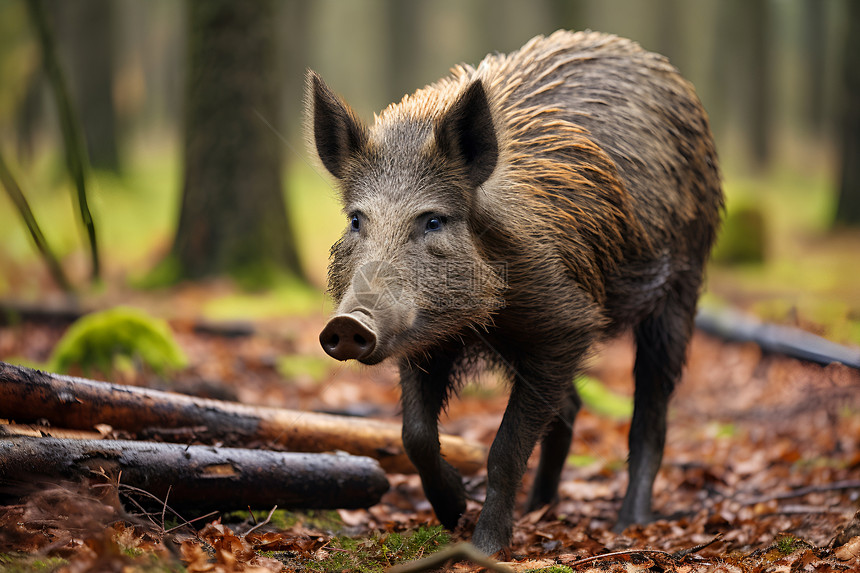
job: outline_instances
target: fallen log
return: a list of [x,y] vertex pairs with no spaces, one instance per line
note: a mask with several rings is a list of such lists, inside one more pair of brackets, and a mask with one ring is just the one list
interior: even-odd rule
[[275,505],[284,509],[312,509],[364,508],[376,504],[390,486],[377,460],[342,453],[332,454],[284,452],[118,440],[81,440],[18,436],[0,439],[0,475],[5,485],[22,483],[91,480],[103,474],[119,482],[121,494],[142,490],[176,509],[187,508],[202,512],[215,509],[225,511],[253,508],[268,509]]
[[[24,424],[46,420],[52,425],[70,429],[91,430],[99,423],[142,437],[156,437],[165,432],[172,435],[190,429],[189,436],[208,443],[220,443],[231,446],[245,446],[256,442],[263,447],[278,447],[295,452],[323,452],[340,450],[356,455],[374,457],[388,473],[414,473],[414,468],[403,450],[400,424],[382,421],[242,404],[194,397],[137,387],[125,386],[53,374],[0,362],[0,417]],[[485,458],[485,446],[454,436],[441,435],[442,455],[465,475],[473,474],[482,466]]]
[[778,354],[826,366],[831,363],[837,362],[856,369],[860,369],[860,350],[841,345],[800,329],[762,322],[753,317],[731,309],[715,310],[702,308],[698,311],[695,322],[697,328],[710,335],[734,342],[754,342],[766,353]]
[[66,297],[61,299],[54,299],[50,301],[41,301],[37,303],[22,302],[5,299],[0,299],[0,326],[14,325],[23,322],[34,322],[61,325],[68,325],[86,314],[86,310],[82,308],[78,300],[72,297]]

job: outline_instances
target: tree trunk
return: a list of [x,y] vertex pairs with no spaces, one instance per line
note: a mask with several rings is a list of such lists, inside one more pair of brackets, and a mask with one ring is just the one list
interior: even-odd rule
[[64,143],[67,170],[75,186],[77,203],[81,221],[86,230],[90,248],[90,255],[92,263],[91,278],[95,282],[101,278],[100,258],[95,223],[89,209],[86,189],[89,169],[89,164],[80,120],[72,103],[65,74],[60,64],[55,35],[49,22],[42,0],[28,0],[27,5],[29,14],[37,36],[42,55],[43,68],[56,101],[58,116]]
[[55,17],[60,55],[68,71],[70,89],[83,126],[90,165],[94,168],[118,172],[120,165],[117,141],[115,108],[112,95],[114,46],[112,41],[114,0],[77,0],[70,2],[64,0],[51,2],[49,6]]
[[747,80],[749,87],[747,94],[749,107],[747,120],[750,132],[752,157],[755,167],[760,169],[766,166],[770,158],[770,120],[773,103],[771,96],[771,64],[769,56],[770,46],[770,28],[768,4],[767,0],[745,0],[749,25],[750,57]]
[[681,31],[683,24],[681,12],[681,6],[679,0],[658,0],[653,15],[654,19],[653,28],[657,35],[654,49],[659,53],[669,58],[673,65],[683,72],[687,72],[683,60],[683,56],[686,52],[684,44],[681,38]]
[[845,41],[843,68],[844,72],[844,88],[842,100],[842,161],[839,196],[835,219],[837,225],[860,226],[860,2],[852,1],[847,3],[848,20]]
[[195,278],[226,274],[250,280],[270,278],[272,272],[283,270],[300,276],[300,269],[287,216],[282,187],[279,130],[280,70],[276,69],[275,12],[272,0],[237,2],[230,0],[192,0],[189,4],[188,31],[189,69],[187,74],[184,155],[185,165],[184,186],[178,229],[173,248],[180,277]]
[[[275,505],[285,509],[312,508],[316,509],[363,508],[376,504],[390,486],[376,460],[345,454],[293,453],[119,440],[77,440],[18,436],[0,440],[0,473],[6,483],[69,480],[93,480],[101,473],[119,482],[121,494],[139,499],[130,488],[147,492],[175,509],[188,508],[203,512],[211,510],[229,511],[249,508],[268,509]],[[158,503],[149,498],[142,505],[149,508]]]
[[803,16],[802,43],[805,73],[799,86],[805,91],[804,111],[805,127],[812,136],[820,137],[825,130],[825,107],[826,103],[825,92],[826,87],[827,39],[828,32],[826,18],[827,5],[819,0],[803,0]]
[[[0,155],[0,183],[6,190],[12,202],[18,210],[36,246],[48,268],[53,279],[62,290],[68,293],[74,290],[65,273],[59,261],[50,247],[35,217],[25,196],[8,168],[1,153]],[[1,325],[4,318],[0,318]]]
[[304,79],[310,60],[312,37],[311,17],[313,5],[310,1],[281,2],[278,7],[278,26],[280,31],[278,42],[279,58],[282,64],[279,68],[282,77],[289,79],[283,85],[283,97],[280,106],[286,138],[289,142],[289,160],[298,162],[303,160],[304,125],[303,116],[305,89]]
[[717,3],[717,32],[714,37],[715,41],[714,83],[717,93],[709,107],[710,122],[719,139],[736,131],[742,134],[742,147],[736,159],[742,165],[757,170],[765,167],[770,158],[771,97],[770,26],[768,4],[767,0],[722,0]]
[[420,53],[421,27],[421,13],[425,6],[421,0],[388,0],[386,7],[388,22],[388,31],[387,36],[389,43],[387,53],[389,60],[384,68],[387,74],[386,101],[400,101],[404,94],[411,93],[420,87],[418,77],[421,71],[419,57]]
[[834,363],[840,363],[855,369],[860,369],[860,351],[841,345],[800,329],[780,325],[761,322],[754,318],[730,309],[711,311],[699,308],[695,323],[697,328],[710,335],[732,342],[754,342],[766,353],[778,354],[801,360],[812,362],[825,366]]
[[553,28],[561,28],[576,31],[586,28],[585,7],[585,0],[549,0],[549,12]]

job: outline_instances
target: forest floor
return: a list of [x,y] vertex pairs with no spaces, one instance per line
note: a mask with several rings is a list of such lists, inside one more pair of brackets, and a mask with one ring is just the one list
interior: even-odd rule
[[[625,488],[633,351],[629,337],[607,343],[591,362],[587,373],[609,391],[604,398],[589,402],[579,417],[557,504],[530,514],[517,513],[512,546],[501,558],[517,571],[860,571],[860,390],[860,372],[837,365],[823,367],[762,353],[755,344],[730,344],[696,333],[684,377],[673,398],[665,457],[655,485],[654,508],[661,518],[618,535],[611,532]],[[178,342],[189,358],[189,367],[162,378],[128,368],[89,377],[253,404],[342,413],[399,421],[397,374],[390,365],[367,368],[338,363],[323,355],[317,337],[330,306],[321,293],[284,288],[265,298],[239,294],[222,283],[183,286],[150,293],[132,287],[169,247],[181,172],[174,152],[146,154],[124,178],[102,177],[99,198],[106,278],[85,306],[102,309],[123,303],[168,319]],[[391,490],[369,509],[295,513],[279,510],[262,527],[270,508],[210,517],[191,529],[159,515],[147,517],[115,504],[99,490],[62,483],[35,491],[0,508],[0,571],[380,571],[469,539],[485,494],[486,473],[466,477],[469,505],[457,531],[447,532],[438,525],[416,475],[389,475]],[[757,204],[768,217],[767,264],[710,268],[706,303],[729,304],[768,320],[796,325],[841,343],[860,344],[859,232],[829,230],[833,193],[825,179],[800,176],[793,168],[759,180],[726,179],[729,205]],[[288,196],[306,272],[316,286],[324,283],[327,250],[344,224],[335,192],[310,168],[290,169]],[[52,245],[57,245],[74,282],[82,285],[88,273],[68,189],[54,181],[61,158],[33,166],[31,177],[22,179]],[[54,290],[14,209],[0,207],[0,296],[51,308]],[[441,421],[442,431],[490,445],[502,417],[508,392],[490,373],[454,397]],[[70,322],[50,319],[7,321],[0,314],[0,360],[43,369]],[[250,333],[236,338],[194,328],[201,319],[217,323],[237,319],[253,323]],[[480,571],[473,561],[459,560],[441,570]],[[518,500],[522,508],[536,461],[533,455]]]
[[[860,504],[860,372],[836,364],[824,367],[764,354],[753,344],[728,344],[697,332],[692,343],[684,377],[672,401],[666,452],[655,486],[654,508],[662,518],[648,525],[630,527],[622,535],[611,532],[626,484],[628,417],[587,407],[576,421],[574,440],[557,504],[526,515],[518,512],[511,549],[498,557],[517,571],[860,571],[860,522],[853,517]],[[29,493],[12,505],[0,506],[0,570],[13,571],[182,571],[380,571],[470,538],[485,492],[485,471],[466,478],[469,506],[456,532],[441,529],[415,475],[388,475],[391,487],[380,503],[368,509],[297,513],[277,511],[270,522],[245,535],[268,511],[214,516],[198,523],[198,531],[119,510],[95,490],[65,484]],[[398,421],[398,389],[395,370],[387,365],[369,368],[338,364],[322,356],[316,337],[325,319],[322,313],[254,322],[253,332],[237,338],[194,330],[192,321],[176,318],[170,323],[191,364],[167,380],[136,372],[102,374],[113,382],[147,386],[271,406],[364,415]],[[464,389],[441,419],[441,430],[489,445],[502,418],[507,390],[490,374]],[[26,320],[0,327],[0,359],[43,365],[68,325],[62,321]],[[588,372],[624,403],[632,393],[632,341],[625,337],[606,344],[589,365]],[[475,571],[483,569],[470,560],[453,560],[440,570]],[[179,289],[160,304],[181,305],[192,296]],[[519,500],[522,507],[536,461],[533,455]]]

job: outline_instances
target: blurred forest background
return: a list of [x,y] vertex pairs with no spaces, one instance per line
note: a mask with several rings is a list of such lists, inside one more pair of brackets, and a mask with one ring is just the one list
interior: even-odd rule
[[[275,294],[222,314],[261,315],[325,310],[323,290],[329,248],[346,224],[329,178],[317,169],[303,137],[304,70],[314,68],[366,118],[401,96],[441,77],[457,62],[477,63],[488,53],[514,51],[532,37],[562,28],[599,30],[633,38],[647,49],[664,53],[695,86],[712,120],[729,198],[728,221],[709,276],[709,300],[742,306],[766,319],[799,323],[843,342],[860,343],[860,163],[858,79],[860,2],[849,0],[261,0],[247,2],[156,0],[0,0],[0,152],[69,284],[84,296],[127,297],[130,291],[228,275],[243,289]],[[11,192],[0,193],[0,298],[43,302],[61,291],[38,252]],[[86,154],[79,178],[68,155],[75,139],[57,102],[57,86],[65,84]],[[52,76],[50,49],[58,56],[61,81]],[[92,214],[91,235],[86,229],[81,201]],[[53,35],[39,38],[40,17]],[[98,236],[98,245],[91,249],[88,236]]]

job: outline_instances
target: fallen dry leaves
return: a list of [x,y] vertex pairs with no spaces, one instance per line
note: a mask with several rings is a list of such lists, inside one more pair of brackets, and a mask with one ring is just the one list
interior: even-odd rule
[[[258,555],[254,545],[243,537],[239,537],[229,528],[221,524],[220,520],[208,524],[200,531],[196,539],[188,539],[182,542],[181,547],[182,559],[189,573],[229,573],[241,571],[252,572],[260,572],[281,571],[283,565],[275,559]],[[206,546],[210,547],[212,555],[203,548]]]
[[[860,571],[860,519],[856,515],[860,489],[860,373],[834,364],[824,368],[780,357],[764,356],[755,345],[735,345],[696,335],[685,376],[675,395],[664,463],[655,487],[655,509],[662,519],[617,535],[610,532],[625,487],[628,420],[608,418],[585,411],[577,418],[574,442],[556,505],[518,517],[512,548],[502,559],[516,572],[557,565],[577,571],[724,572]],[[76,485],[28,488],[28,496],[8,495],[0,509],[0,561],[15,551],[64,558],[56,567],[65,571],[104,570],[141,570],[153,562],[180,563],[189,571],[300,571],[341,550],[331,545],[340,533],[369,539],[437,523],[416,476],[390,475],[391,489],[379,504],[365,510],[339,510],[340,530],[300,523],[287,527],[269,523],[248,533],[255,525],[207,519],[198,532],[185,527],[173,531],[156,516],[131,515],[102,489]],[[274,366],[283,354],[317,352],[315,338],[322,318],[302,318],[293,324],[259,325],[255,335],[230,339],[177,324],[179,340],[193,364],[169,383],[142,375],[126,382],[187,390],[259,404],[329,411],[366,411],[379,418],[398,418],[396,373],[391,368],[361,369],[334,364],[322,381],[305,377],[285,379]],[[467,388],[441,419],[443,430],[490,443],[502,415],[507,395],[487,376],[481,386]],[[26,323],[0,329],[0,358],[14,356],[42,361],[63,331],[61,326]],[[624,339],[607,344],[589,372],[616,393],[631,394],[632,343]],[[485,493],[485,473],[467,479],[468,509],[451,541],[468,541]],[[465,561],[446,565],[451,571],[477,571],[478,566]],[[523,500],[532,476],[528,474],[522,489]]]

